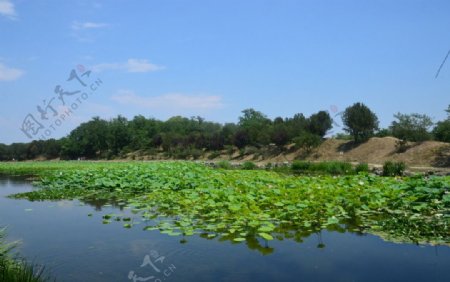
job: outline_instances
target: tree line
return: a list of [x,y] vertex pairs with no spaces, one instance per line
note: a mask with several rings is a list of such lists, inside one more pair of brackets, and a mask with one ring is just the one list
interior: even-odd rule
[[[69,135],[61,139],[37,140],[27,143],[0,144],[0,160],[23,160],[41,158],[52,159],[56,158],[67,159],[108,159],[118,157],[123,157],[126,153],[142,150],[148,153],[164,152],[169,156],[183,158],[205,151],[218,151],[229,148],[243,149],[250,146],[258,148],[271,146],[283,151],[289,143],[308,150],[319,145],[327,133],[333,126],[333,120],[327,111],[319,111],[306,118],[301,112],[291,117],[271,119],[261,112],[253,109],[244,109],[237,123],[228,123],[222,124],[206,120],[199,116],[190,118],[175,116],[164,121],[139,115],[130,120],[122,116],[107,120],[95,117],[72,130]],[[450,142],[450,105],[447,110],[448,118],[435,124],[429,116],[420,114],[395,114],[395,120],[388,128],[380,129],[378,119],[375,113],[362,103],[355,103],[342,113],[343,128],[347,135],[341,134],[335,137],[352,138],[355,143],[364,142],[372,136],[393,136],[405,141],[413,141],[417,142],[434,139],[439,141]]]

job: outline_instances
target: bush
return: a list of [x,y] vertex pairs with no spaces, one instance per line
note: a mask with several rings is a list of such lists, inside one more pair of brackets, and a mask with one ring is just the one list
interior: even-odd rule
[[310,169],[312,163],[303,161],[296,160],[292,162],[291,169],[295,171],[306,171]]
[[364,172],[369,172],[369,167],[367,163],[358,163],[360,164],[356,165],[354,169],[355,173]]
[[222,160],[222,161],[217,162],[216,165],[218,168],[225,169],[232,169],[232,166],[229,161]]
[[189,152],[189,153],[192,157],[195,160],[199,159],[203,154],[203,151],[199,149],[191,149]]
[[429,129],[433,124],[432,119],[426,115],[419,114],[415,113],[411,114],[404,114],[398,113],[393,116],[397,119],[397,121],[393,121],[390,127],[393,136],[399,139],[416,142],[420,142],[428,140],[431,138],[431,134],[429,133]]
[[260,151],[258,148],[257,148],[253,146],[249,146],[245,147],[243,152],[242,155],[253,155],[251,154],[255,155],[261,152]]
[[273,164],[270,162],[266,164],[265,167],[266,170],[271,170],[273,168]]
[[213,151],[213,153],[212,151],[208,157],[209,161],[210,160],[214,159],[220,156],[222,154],[218,151]]
[[250,161],[247,161],[241,164],[241,169],[246,170],[253,170],[257,168],[257,165],[254,163]]
[[353,137],[350,135],[342,133],[338,133],[334,136],[333,137],[334,139],[341,140],[352,140]]
[[450,144],[450,119],[443,121],[437,123],[437,124],[433,131],[434,137],[437,141],[445,142],[449,142]]
[[388,161],[384,163],[383,168],[383,176],[403,176],[406,166],[403,162],[394,162]]
[[353,174],[353,169],[351,164],[346,162],[340,162],[336,161],[324,162],[314,163],[302,161],[294,161],[291,166],[291,169],[295,172],[306,172],[304,171],[323,173],[336,175],[341,174]]
[[301,149],[299,148],[306,150],[304,151],[309,152],[314,148],[315,148],[321,144],[322,140],[320,136],[305,132],[306,133],[303,133],[299,136],[293,139],[293,141],[295,144],[296,148]]
[[408,141],[404,140],[397,140],[395,146],[397,154],[398,153],[402,153],[406,152],[409,148],[410,146],[408,145]]
[[344,162],[332,161],[330,162],[323,162],[315,164],[312,168],[317,171],[322,172],[323,172],[335,175],[339,175],[353,173],[352,165],[350,163]]

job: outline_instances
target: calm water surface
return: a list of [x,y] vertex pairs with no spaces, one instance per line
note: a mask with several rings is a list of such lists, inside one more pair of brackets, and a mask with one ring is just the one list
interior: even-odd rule
[[276,240],[269,242],[246,242],[237,244],[217,239],[210,240],[196,236],[186,237],[187,242],[181,243],[182,237],[171,237],[155,231],[143,231],[144,224],[139,224],[130,229],[123,228],[123,222],[113,222],[106,225],[102,224],[102,216],[111,213],[124,213],[117,207],[103,207],[95,203],[82,203],[78,201],[53,201],[31,202],[27,200],[16,200],[5,198],[9,194],[23,192],[33,189],[32,185],[25,180],[3,177],[0,181],[0,226],[8,226],[8,239],[13,240],[21,240],[19,251],[27,259],[46,266],[58,281],[209,281],[409,281],[450,281],[450,248],[446,246],[421,246],[386,242],[375,236],[323,231],[320,236],[315,234],[298,243],[290,239]]

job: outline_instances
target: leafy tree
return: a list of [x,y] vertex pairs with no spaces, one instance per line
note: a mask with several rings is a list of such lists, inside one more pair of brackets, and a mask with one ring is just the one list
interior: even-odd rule
[[13,144],[9,145],[9,160],[26,160],[27,158],[27,149],[28,145],[25,143],[11,143]]
[[450,104],[447,109],[445,111],[447,112],[448,116],[446,120],[438,122],[433,130],[433,134],[435,139],[439,141],[446,142],[450,142]]
[[224,144],[233,144],[236,132],[237,132],[239,127],[234,123],[227,123],[222,127],[221,132],[221,134],[224,141]]
[[375,134],[376,137],[383,137],[392,136],[392,133],[390,129],[383,128],[383,129],[378,130]]
[[319,111],[319,112],[310,116],[308,120],[308,128],[310,133],[323,137],[326,133],[326,132],[332,128],[332,123],[333,121],[328,112],[323,111]]
[[297,113],[291,118],[287,118],[285,122],[285,123],[287,127],[290,139],[292,139],[297,136],[299,136],[304,133],[307,129],[308,125],[308,121],[303,114],[299,113]]
[[446,142],[450,142],[450,119],[446,119],[448,120],[438,122],[436,126],[433,130],[433,134],[435,139],[438,141]]
[[319,136],[308,132],[304,132],[304,133],[294,139],[294,142],[297,148],[301,148],[305,150],[308,154],[312,149],[319,146],[322,142],[322,138]]
[[74,159],[81,157],[91,158],[95,158],[108,149],[108,130],[109,125],[107,121],[103,120],[98,117],[94,117],[91,121],[82,124],[72,131],[66,139],[62,143],[61,153],[63,158]]
[[363,142],[367,140],[374,134],[374,131],[378,129],[379,122],[376,114],[371,111],[367,106],[362,103],[356,103],[346,109],[342,115],[342,119],[345,126],[344,130],[353,136],[355,142]]
[[398,113],[393,116],[398,120],[391,123],[390,129],[394,137],[404,140],[416,142],[428,140],[432,137],[429,131],[430,128],[433,124],[431,118],[426,115],[416,113],[410,114],[404,114]]
[[124,117],[119,115],[118,117],[113,119],[109,122],[108,131],[108,148],[114,156],[116,155],[124,149],[131,141],[128,120]]
[[240,149],[245,147],[246,146],[251,144],[251,139],[248,130],[244,129],[240,129],[235,133],[233,141],[233,145],[237,146]]
[[239,126],[243,129],[247,131],[249,139],[250,144],[255,145],[264,145],[268,144],[270,140],[269,135],[267,131],[268,128],[271,124],[271,120],[267,118],[264,114],[260,112],[250,108],[251,109],[246,109],[242,111],[243,115],[239,117]]
[[287,127],[282,119],[278,118],[274,120],[274,122],[270,136],[271,142],[275,143],[277,146],[281,147],[285,145],[290,141],[289,134]]
[[8,146],[4,144],[0,144],[0,161],[3,161],[10,160],[8,152]]

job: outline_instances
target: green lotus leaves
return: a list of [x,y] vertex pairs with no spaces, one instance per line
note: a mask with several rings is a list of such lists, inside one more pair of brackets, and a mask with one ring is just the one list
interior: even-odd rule
[[[139,218],[146,222],[145,230],[155,230],[171,236],[188,236],[205,233],[205,238],[222,238],[238,243],[254,237],[269,241],[275,239],[292,238],[297,241],[323,229],[338,230],[345,229],[374,234],[391,241],[436,244],[450,244],[450,177],[407,177],[403,178],[383,177],[365,174],[346,176],[289,176],[261,170],[225,170],[215,169],[191,162],[96,162],[82,166],[78,163],[51,163],[46,171],[43,162],[38,172],[42,179],[36,184],[41,188],[27,193],[12,195],[13,198],[25,198],[31,200],[46,200],[77,199],[88,202],[93,199],[102,200],[104,204],[128,208],[128,215],[105,214],[102,219],[106,225],[115,217],[124,222],[124,227],[131,228]],[[26,171],[26,164],[20,163],[17,169],[22,172]],[[15,164],[9,164],[8,171],[14,170]],[[30,163],[30,171],[38,165]]]

